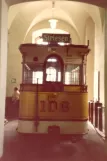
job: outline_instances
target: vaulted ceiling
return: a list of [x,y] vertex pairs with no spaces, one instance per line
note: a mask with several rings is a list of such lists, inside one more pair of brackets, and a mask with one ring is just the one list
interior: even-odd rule
[[[19,35],[18,36],[20,35],[21,41],[25,40],[26,37],[29,33],[31,31],[37,30],[45,28],[50,28],[48,20],[51,18],[52,18],[52,2],[51,0],[49,1],[39,1],[22,3],[16,4],[18,5],[13,5],[9,7],[8,21],[8,25],[9,33],[14,33],[14,32]],[[93,21],[99,29],[102,29],[103,25],[104,13],[104,9],[93,5],[88,5],[90,4],[76,2],[70,1],[55,1],[55,7],[54,14],[54,18],[58,19],[58,23],[57,25],[59,29],[65,30],[69,33],[72,28],[78,36],[79,37],[81,38],[81,35],[83,35],[84,30],[81,30],[84,28],[86,20],[90,17],[91,17]],[[8,0],[9,4],[13,4],[14,1],[14,3],[22,2],[21,0]],[[99,2],[96,1],[98,0],[93,0],[93,2],[97,4],[101,2],[102,5],[105,1],[103,0],[102,0]],[[89,0],[86,1],[89,2]]]
[[[83,2],[91,4],[97,5],[101,7],[107,7],[107,1],[105,0],[73,0],[71,1]],[[19,3],[32,1],[36,1],[34,0],[6,0],[9,5],[13,5]],[[43,1],[45,0],[40,0]],[[50,1],[52,0],[47,0]],[[64,0],[59,0],[62,1]],[[56,0],[56,1],[57,1],[58,0]],[[71,0],[69,0],[69,1],[70,1]]]

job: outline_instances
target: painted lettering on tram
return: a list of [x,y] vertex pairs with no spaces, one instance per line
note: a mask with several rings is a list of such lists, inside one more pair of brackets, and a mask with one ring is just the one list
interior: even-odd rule
[[63,101],[61,107],[61,111],[64,112],[68,112],[69,110],[69,102],[65,101]]
[[50,101],[49,104],[49,110],[47,111],[51,112],[55,112],[57,109],[57,102],[55,101]]
[[40,104],[40,112],[69,112],[70,108],[69,103],[68,101],[63,101],[59,103],[59,107],[56,101],[49,101],[46,105],[46,102],[45,101],[41,101]]

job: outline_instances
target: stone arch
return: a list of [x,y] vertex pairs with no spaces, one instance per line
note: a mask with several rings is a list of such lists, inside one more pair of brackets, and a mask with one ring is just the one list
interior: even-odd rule
[[[105,7],[105,1],[102,2],[102,3],[98,1],[90,0],[86,1],[88,0],[81,0],[81,3],[85,3],[94,5],[98,6]],[[9,6],[14,5],[20,3],[29,2],[30,0],[25,0],[27,1],[23,0],[6,0],[6,1]],[[75,0],[75,2],[80,2],[80,0]],[[34,1],[36,0],[31,0],[33,1]],[[42,0],[40,0],[40,1],[41,1]]]
[[[72,38],[72,34],[74,38],[74,34],[76,38],[74,39],[76,40],[72,41],[78,44],[81,44],[81,40],[80,37],[75,29],[70,25],[66,22],[66,23],[63,21],[62,20],[61,25],[59,24],[58,26],[57,24],[57,29],[61,29],[65,31],[70,33],[71,34],[71,38]],[[32,28],[27,34],[24,38],[23,42],[27,42],[28,44],[29,40],[31,40],[31,38],[32,32],[37,30],[45,28],[49,28],[49,24],[47,22],[46,24],[44,20],[41,24],[41,22],[32,27]]]

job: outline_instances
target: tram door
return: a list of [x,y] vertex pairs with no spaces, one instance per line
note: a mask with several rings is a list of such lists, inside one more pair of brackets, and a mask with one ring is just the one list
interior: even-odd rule
[[46,64],[46,82],[61,82],[61,64],[58,58],[56,57],[51,57],[47,59]]

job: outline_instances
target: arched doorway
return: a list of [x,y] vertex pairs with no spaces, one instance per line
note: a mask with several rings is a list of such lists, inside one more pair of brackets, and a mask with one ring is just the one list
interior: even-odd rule
[[63,72],[64,68],[63,70],[64,67],[63,62],[60,56],[56,55],[57,54],[53,54],[49,56],[48,56],[45,61],[44,64],[44,82],[62,82],[63,84]]

